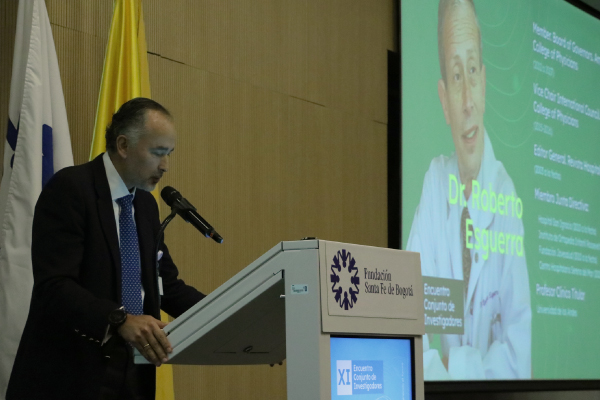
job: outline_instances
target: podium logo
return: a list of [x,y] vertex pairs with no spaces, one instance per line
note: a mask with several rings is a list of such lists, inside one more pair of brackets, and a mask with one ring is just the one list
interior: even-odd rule
[[337,395],[352,395],[352,360],[337,360]]
[[332,274],[330,276],[330,280],[332,284],[332,291],[335,295],[334,299],[338,303],[340,307],[346,310],[353,307],[356,302],[359,291],[360,278],[359,278],[355,260],[347,250],[343,249],[333,257],[333,263],[331,267]]
[[336,360],[336,369],[337,395],[352,395],[384,393],[383,364],[383,360]]

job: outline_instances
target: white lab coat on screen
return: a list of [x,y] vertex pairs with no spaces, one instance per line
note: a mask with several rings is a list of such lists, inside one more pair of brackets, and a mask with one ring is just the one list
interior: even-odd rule
[[[425,379],[433,380],[446,379],[525,379],[531,377],[531,313],[529,283],[525,255],[521,256],[489,252],[489,257],[484,261],[484,251],[473,248],[471,252],[472,263],[465,308],[464,335],[441,335],[443,355],[448,360],[448,372],[444,369],[436,350],[429,350],[427,337],[424,341]],[[421,252],[422,275],[463,280],[462,252],[460,238],[460,221],[463,206],[449,203],[449,175],[453,174],[460,181],[456,153],[450,157],[440,156],[432,161],[424,180],[422,195],[414,217],[406,250]],[[483,161],[477,179],[481,189],[492,190],[497,194],[517,196],[513,183],[502,164],[496,160],[487,132],[485,132]],[[522,219],[483,211],[474,206],[472,194],[467,206],[475,228],[524,236]]]

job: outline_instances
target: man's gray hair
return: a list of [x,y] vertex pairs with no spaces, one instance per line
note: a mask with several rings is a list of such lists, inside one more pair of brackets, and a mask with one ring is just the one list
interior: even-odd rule
[[116,141],[119,136],[124,135],[130,141],[131,145],[135,146],[139,140],[140,136],[144,133],[147,111],[152,110],[158,111],[172,120],[172,116],[167,109],[155,101],[147,98],[139,97],[128,101],[121,106],[117,112],[113,115],[111,123],[106,129],[105,140],[106,138],[106,148],[109,153],[114,153],[116,150]]

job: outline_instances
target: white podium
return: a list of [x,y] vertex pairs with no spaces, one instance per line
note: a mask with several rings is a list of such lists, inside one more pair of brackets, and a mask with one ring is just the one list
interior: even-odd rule
[[[277,364],[287,359],[287,400],[328,400],[339,395],[394,392],[399,393],[410,385],[411,399],[424,400],[422,353],[422,336],[424,332],[423,290],[419,253],[319,240],[290,241],[281,242],[245,268],[165,328],[173,347],[169,364],[209,365]],[[388,360],[387,349],[382,356],[346,355],[342,361],[332,359],[333,338],[364,339],[368,345],[372,339],[384,339],[383,344],[407,344],[410,351],[408,358],[396,357],[403,365]],[[398,400],[405,397],[384,395],[376,398]],[[135,363],[148,362],[136,352]],[[353,351],[353,344],[338,351]]]

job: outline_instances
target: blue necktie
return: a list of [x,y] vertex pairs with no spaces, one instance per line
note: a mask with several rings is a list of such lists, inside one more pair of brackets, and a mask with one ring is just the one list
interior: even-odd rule
[[141,292],[142,288],[141,283],[140,262],[139,243],[135,224],[133,219],[132,206],[133,195],[129,194],[116,200],[120,208],[119,225],[121,262],[122,266],[121,272],[122,288],[122,303],[125,309],[129,314],[136,315],[141,315],[143,312],[143,305]]

